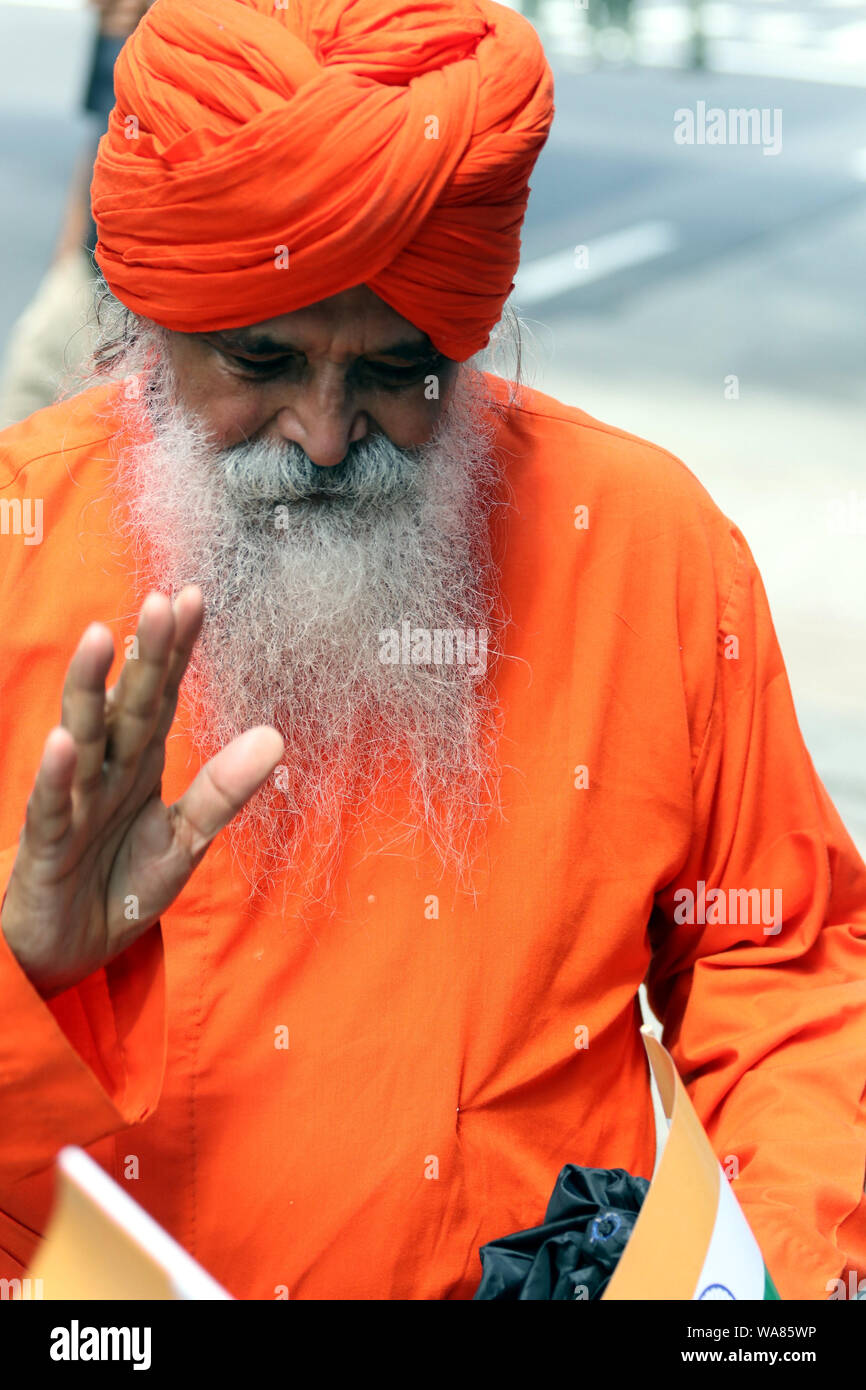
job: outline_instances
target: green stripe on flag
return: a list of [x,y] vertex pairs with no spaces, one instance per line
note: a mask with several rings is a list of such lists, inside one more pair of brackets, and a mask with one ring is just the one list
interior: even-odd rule
[[765,1280],[764,1285],[764,1292],[763,1296],[764,1300],[781,1300],[765,1264],[764,1269]]

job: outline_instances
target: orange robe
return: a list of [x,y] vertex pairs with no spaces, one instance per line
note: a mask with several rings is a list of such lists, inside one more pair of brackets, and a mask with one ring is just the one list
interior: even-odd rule
[[[560,1166],[569,1162],[652,1174],[655,1134],[636,992],[645,975],[671,1051],[739,1197],[783,1297],[826,1298],[828,1281],[865,1265],[866,871],[805,751],[760,579],[745,541],[683,464],[659,448],[529,390],[497,428],[515,504],[496,524],[504,590],[513,620],[497,685],[503,713],[504,820],[491,826],[474,904],[439,881],[433,860],[381,846],[373,819],[350,841],[333,919],[305,926],[271,900],[251,910],[242,873],[221,835],[163,921],[114,963],[48,1004],[38,997],[0,936],[0,1275],[21,1274],[47,1221],[55,1153],[64,1142],[82,1145],[238,1298],[470,1298],[480,1277],[479,1245],[540,1221]],[[0,498],[43,500],[44,541],[0,535],[1,891],[6,885],[44,737],[59,718],[61,686],[75,646],[90,620],[106,621],[116,636],[115,680],[138,612],[128,555],[109,535],[112,386],[37,413],[0,437]],[[677,922],[679,890],[781,889],[782,929]],[[178,799],[199,767],[180,713],[162,784],[166,801]]]

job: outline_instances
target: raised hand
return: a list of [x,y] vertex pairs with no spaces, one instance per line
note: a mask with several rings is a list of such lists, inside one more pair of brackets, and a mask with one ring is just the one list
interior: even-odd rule
[[160,796],[166,739],[174,719],[180,685],[203,620],[203,599],[197,586],[187,586],[172,604],[166,596],[152,592],[141,607],[136,658],[127,659],[118,683],[106,693],[105,681],[113,659],[113,640],[106,626],[94,623],[84,633],[69,667],[63,692],[61,721],[46,738],[7,892],[0,909],[0,926],[12,951],[34,986],[47,999],[78,982],[116,956],[153,925],[178,895],[215,837],[265,781],[284,754],[283,740],[276,730],[263,725],[238,736],[203,767],[179,801],[167,807]]

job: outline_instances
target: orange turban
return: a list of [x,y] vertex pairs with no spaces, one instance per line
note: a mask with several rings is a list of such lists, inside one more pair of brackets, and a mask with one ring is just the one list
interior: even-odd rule
[[493,0],[156,0],[120,53],[115,70],[116,104],[100,144],[91,189],[99,266],[111,290],[127,307],[175,331],[214,331],[270,319],[364,283],[450,357],[462,361],[486,345],[514,283],[530,174],[553,120],[553,80],[537,36],[528,21]]

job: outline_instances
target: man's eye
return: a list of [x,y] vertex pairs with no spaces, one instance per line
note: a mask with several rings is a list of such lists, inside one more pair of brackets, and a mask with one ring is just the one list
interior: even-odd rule
[[413,365],[401,368],[382,363],[368,363],[366,369],[366,373],[374,384],[385,389],[398,390],[417,383],[442,364],[443,359],[440,353]]
[[280,374],[297,363],[297,357],[282,357],[262,359],[254,359],[241,357],[231,354],[227,358],[244,373],[253,376],[267,377]]

